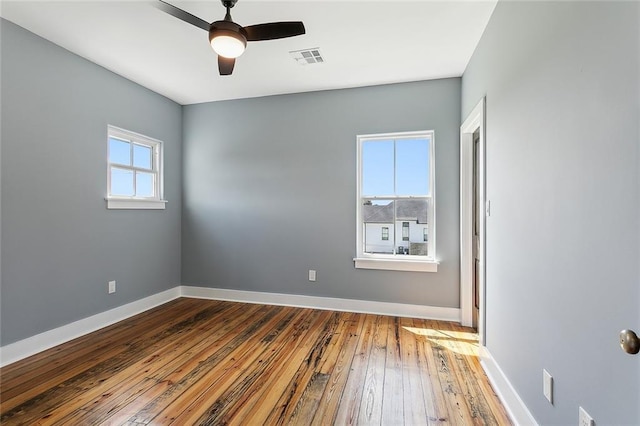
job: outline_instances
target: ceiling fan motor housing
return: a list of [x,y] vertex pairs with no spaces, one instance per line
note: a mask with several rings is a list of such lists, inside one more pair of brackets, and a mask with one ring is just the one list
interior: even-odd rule
[[209,43],[213,40],[214,37],[227,35],[228,36],[236,38],[243,42],[246,48],[247,40],[247,33],[242,26],[235,23],[235,22],[224,20],[214,22],[210,25],[209,34]]

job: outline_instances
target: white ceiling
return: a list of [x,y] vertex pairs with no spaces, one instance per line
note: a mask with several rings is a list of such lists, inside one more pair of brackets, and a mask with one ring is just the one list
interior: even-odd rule
[[[219,100],[423,80],[461,76],[483,32],[497,1],[419,1],[378,1],[240,0],[232,10],[233,20],[243,26],[266,22],[302,20],[306,26],[306,35],[286,39],[249,43],[246,52],[238,59],[232,76],[218,76],[216,56],[209,45],[207,32],[177,19],[153,7],[152,1],[1,1],[0,16],[89,60],[184,105]],[[168,0],[173,4],[207,21],[222,20],[225,11],[219,0],[196,1]],[[326,63],[301,66],[289,55],[290,51],[319,47]]]

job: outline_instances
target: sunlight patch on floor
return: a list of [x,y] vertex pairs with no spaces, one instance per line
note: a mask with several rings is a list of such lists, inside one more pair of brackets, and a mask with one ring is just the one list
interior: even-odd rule
[[478,337],[477,333],[460,331],[445,330],[426,328],[412,327],[402,326],[403,329],[417,336],[423,337],[433,343],[437,344],[457,353],[468,356],[478,356]]

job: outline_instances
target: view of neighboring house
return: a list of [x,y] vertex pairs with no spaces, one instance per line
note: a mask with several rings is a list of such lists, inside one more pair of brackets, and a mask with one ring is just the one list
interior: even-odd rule
[[428,200],[420,199],[403,199],[392,201],[366,201],[362,210],[363,217],[366,253],[393,254],[403,254],[428,256],[428,229],[427,216]]

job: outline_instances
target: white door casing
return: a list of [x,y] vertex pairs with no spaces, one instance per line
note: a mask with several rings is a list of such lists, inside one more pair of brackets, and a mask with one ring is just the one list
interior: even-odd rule
[[[474,261],[473,248],[473,198],[474,194],[473,177],[473,133],[479,131],[480,138],[479,143],[479,206],[486,206],[485,179],[485,98],[482,98],[463,123],[460,129],[460,228],[461,234],[460,249],[461,268],[460,275],[460,297],[461,325],[466,326],[472,326],[474,305],[473,290]],[[479,266],[480,270],[478,287],[479,299],[478,331],[481,345],[484,345],[484,335],[485,271],[486,209],[481,207],[480,211],[478,256],[480,260]]]

